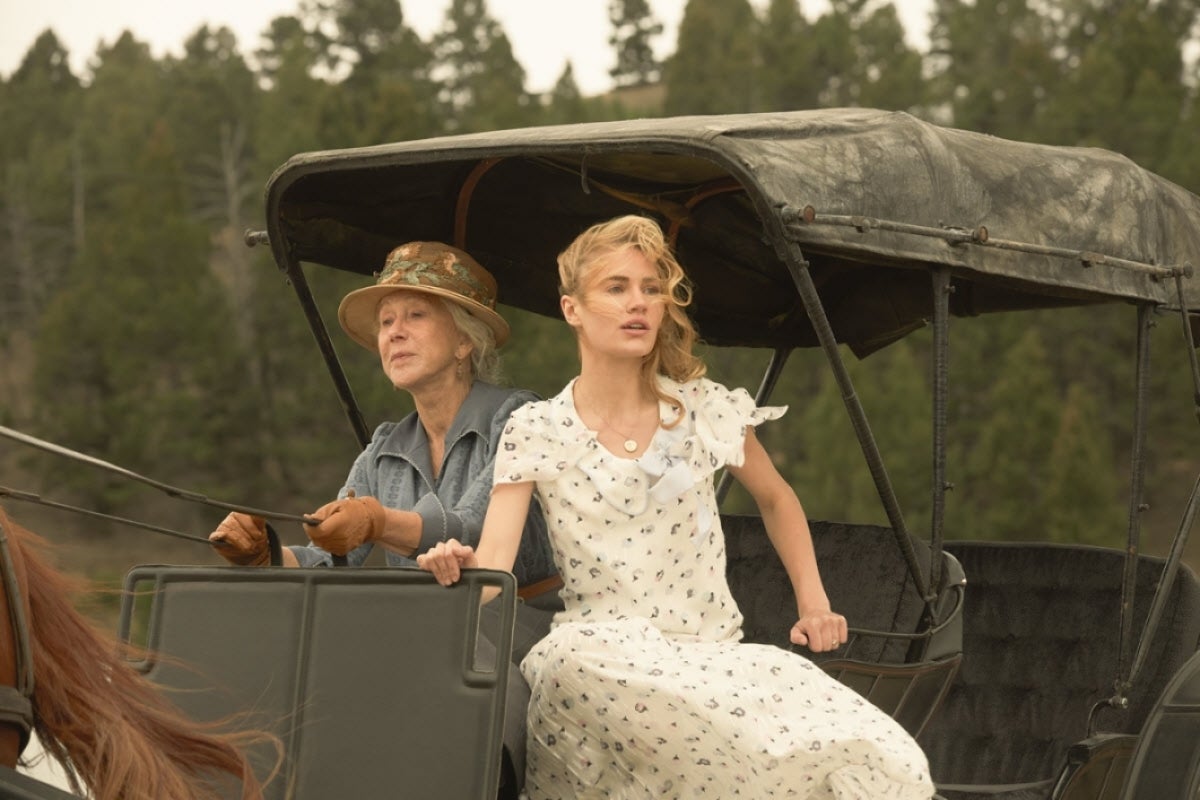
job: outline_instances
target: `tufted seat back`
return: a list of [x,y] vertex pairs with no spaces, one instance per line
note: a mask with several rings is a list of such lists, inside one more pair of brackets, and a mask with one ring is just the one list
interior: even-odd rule
[[[912,633],[919,627],[924,606],[915,589],[907,567],[891,529],[879,526],[809,521],[822,580],[833,608],[844,614],[852,627]],[[789,646],[788,633],[796,618],[796,606],[788,575],[776,554],[759,517],[747,515],[721,515],[727,550],[727,573],[733,593],[745,618],[743,626],[744,641]],[[863,637],[853,643],[852,657],[859,661],[904,663],[908,642]],[[920,542],[916,543],[921,564],[928,564],[928,549]]]
[[[1019,784],[1053,779],[1064,765],[1068,747],[1088,736],[1088,715],[1095,703],[1110,696],[1117,673],[1123,552],[1113,549],[1055,544],[951,542],[946,547],[960,560],[967,577],[962,665],[940,711],[920,737],[937,784]],[[1159,629],[1124,711],[1105,709],[1097,714],[1097,732],[1137,734],[1165,685],[1200,644],[1200,587],[1192,570],[1180,568]],[[1163,567],[1163,560],[1144,556],[1138,562],[1133,631],[1135,647]]]

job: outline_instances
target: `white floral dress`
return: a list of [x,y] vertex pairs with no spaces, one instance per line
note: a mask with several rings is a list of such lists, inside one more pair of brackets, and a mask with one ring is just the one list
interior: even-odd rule
[[[914,740],[889,717],[799,655],[774,646],[740,643],[742,617],[725,580],[725,544],[716,508],[713,475],[718,468],[742,464],[745,426],[780,417],[785,408],[757,408],[749,394],[704,379],[680,384],[661,378],[661,386],[684,401],[686,418],[673,428],[660,427],[647,452],[635,460],[610,453],[581,421],[573,405],[573,381],[556,398],[528,404],[513,413],[500,440],[495,483],[534,482],[547,519],[554,556],[563,580],[564,611],[557,613],[551,631],[520,664],[533,693],[529,708],[526,789],[530,800],[580,800],[584,798],[810,798],[927,800],[933,793],[926,758]],[[675,417],[675,410],[664,402],[659,410],[665,424]]]

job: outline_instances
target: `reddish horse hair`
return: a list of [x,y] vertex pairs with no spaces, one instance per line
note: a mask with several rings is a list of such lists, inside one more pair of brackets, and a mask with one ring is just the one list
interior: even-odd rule
[[[86,788],[96,800],[204,800],[221,797],[212,779],[222,772],[242,782],[242,800],[262,800],[262,787],[244,756],[245,748],[262,742],[280,746],[276,737],[260,731],[223,732],[217,725],[194,722],[174,707],[155,686],[131,666],[127,657],[131,649],[112,636],[103,635],[70,603],[83,586],[51,567],[42,554],[50,547],[41,537],[16,524],[0,509],[0,521],[26,605],[34,678],[34,728],[45,750],[66,766],[76,793]],[[15,681],[15,648],[5,593],[0,590],[0,684]],[[15,768],[19,745],[18,730],[0,725],[0,761]]]

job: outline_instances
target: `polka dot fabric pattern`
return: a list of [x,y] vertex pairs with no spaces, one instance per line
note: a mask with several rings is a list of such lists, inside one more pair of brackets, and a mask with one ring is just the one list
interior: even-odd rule
[[889,717],[799,655],[777,647],[741,643],[741,614],[726,582],[724,538],[716,508],[713,473],[726,465],[741,465],[746,426],[781,417],[784,408],[757,408],[749,394],[702,379],[681,385],[661,378],[663,388],[684,402],[684,419],[667,429],[677,412],[667,403],[659,408],[663,424],[644,455],[636,459],[611,454],[583,424],[574,408],[571,384],[555,398],[525,405],[508,418],[496,464],[496,483],[533,481],[547,519],[554,556],[563,580],[564,610],[556,615],[551,631],[520,665],[531,688],[526,788],[530,800],[569,798],[888,798],[924,800],[934,794],[925,757],[914,741]]

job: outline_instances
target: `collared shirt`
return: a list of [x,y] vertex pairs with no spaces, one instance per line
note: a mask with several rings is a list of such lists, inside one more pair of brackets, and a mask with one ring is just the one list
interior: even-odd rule
[[[417,553],[423,553],[436,543],[452,538],[476,547],[492,489],[495,454],[503,427],[512,411],[528,402],[539,399],[533,392],[503,388],[476,380],[447,433],[440,475],[434,477],[428,439],[415,411],[398,422],[384,422],[376,428],[372,440],[355,461],[339,497],[346,497],[352,489],[356,496],[373,496],[385,507],[414,511],[421,517],[422,531]],[[543,515],[535,499],[530,508],[513,571],[520,585],[535,582],[556,573]],[[311,545],[291,548],[301,566],[332,565],[330,553]],[[374,545],[367,543],[346,555],[349,566],[362,566]],[[391,566],[415,566],[415,560],[386,550],[386,563]]]

